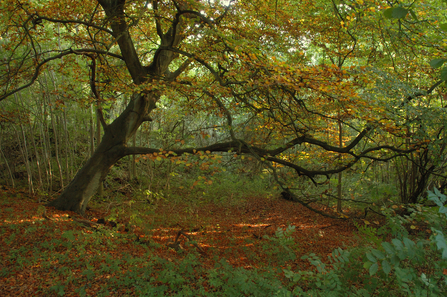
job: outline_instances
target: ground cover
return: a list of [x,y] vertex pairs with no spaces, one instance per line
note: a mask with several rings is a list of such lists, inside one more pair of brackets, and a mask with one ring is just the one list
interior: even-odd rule
[[[31,197],[23,192],[4,188],[1,193],[0,231],[1,239],[0,296],[45,296],[49,294],[71,296],[139,296],[143,294],[176,295],[232,295],[228,288],[234,280],[233,289],[250,291],[254,285],[263,295],[282,287],[281,276],[285,267],[294,270],[311,269],[307,260],[302,260],[301,256],[311,253],[321,256],[324,261],[334,248],[355,245],[354,226],[352,222],[326,218],[312,212],[298,204],[275,197],[247,197],[242,201],[229,206],[217,203],[170,202],[163,200],[154,203],[125,201],[118,203],[97,203],[82,217],[75,213],[56,210],[45,206],[40,197]],[[250,271],[256,275],[244,280],[244,275]],[[136,217],[137,209],[143,210]],[[269,278],[275,274],[275,281]]]

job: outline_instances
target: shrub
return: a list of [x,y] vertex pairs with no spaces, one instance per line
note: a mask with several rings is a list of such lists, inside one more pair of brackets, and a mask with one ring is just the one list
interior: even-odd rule
[[[370,246],[366,245],[348,250],[336,249],[329,258],[330,265],[324,264],[319,257],[313,254],[303,256],[315,267],[315,271],[304,271],[294,272],[288,269],[284,270],[285,275],[290,281],[290,288],[293,288],[293,295],[308,296],[440,296],[447,296],[447,242],[444,235],[447,220],[447,209],[444,205],[447,200],[446,196],[436,190],[427,196],[439,207],[437,213],[421,205],[414,205],[408,209],[410,215],[396,216],[392,209],[383,209],[387,219],[387,225],[375,231],[371,228],[358,229],[363,233],[368,234],[370,239],[374,239]],[[416,230],[418,222],[426,224],[429,236],[425,236],[423,232],[413,235],[406,229]],[[377,235],[381,234],[383,238],[392,238],[388,241],[381,241]]]

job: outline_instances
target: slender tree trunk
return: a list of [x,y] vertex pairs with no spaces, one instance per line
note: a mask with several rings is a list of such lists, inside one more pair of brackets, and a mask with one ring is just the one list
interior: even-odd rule
[[[19,135],[19,133],[15,127],[13,126],[14,129],[18,140],[19,146],[24,162],[26,169],[28,181],[29,191],[30,194],[34,194],[34,190],[32,177],[32,173],[31,169],[28,155],[28,151],[26,143],[26,137],[24,131],[22,123],[21,125],[20,125],[22,137]],[[23,136],[23,146],[22,143],[22,138]]]
[[[60,143],[58,130],[56,124],[56,117],[53,110],[51,100],[49,95],[47,95],[48,105],[49,106],[51,123],[53,131],[53,138],[55,149],[54,148],[55,154],[56,163],[59,173],[59,180],[60,178],[59,184],[60,188],[64,188],[64,181],[61,163],[60,162],[60,153],[59,151]],[[54,75],[54,73],[50,72],[49,71],[50,80],[51,78],[54,88],[56,89],[57,87]],[[47,94],[50,94],[50,90],[47,89]]]
[[38,151],[34,135],[35,135],[35,133],[34,129],[30,123],[30,130],[32,134],[32,136],[31,138],[34,149],[35,156],[37,169],[38,172],[39,188],[41,188],[43,184],[42,177],[41,163],[39,151]]
[[[98,143],[99,144],[101,140],[101,126],[99,112],[98,110],[96,113],[96,143]],[[97,194],[98,192],[99,197],[103,197],[104,195],[104,187],[102,181],[99,185]]]
[[[339,172],[338,175],[337,194],[338,199],[337,204],[337,212],[341,213],[342,211],[342,172]],[[338,124],[339,128],[339,144],[341,148],[343,146],[343,142],[342,138],[343,134],[342,128],[342,124],[339,120]],[[340,161],[342,160],[342,156],[340,153],[339,159],[340,157]]]
[[[136,170],[136,159],[135,155],[132,155],[130,159],[130,169],[129,167],[130,173],[130,180],[137,179]],[[133,137],[133,146],[136,146],[136,133]]]
[[0,136],[0,152],[3,157],[5,161],[6,166],[8,170],[11,180],[12,187],[15,188],[15,184],[13,175],[11,170],[7,159],[5,155],[4,154],[3,149],[2,151],[1,140],[2,139]]
[[62,118],[61,121],[62,123],[64,139],[65,149],[65,167],[66,173],[65,171],[66,179],[67,181],[71,180],[70,169],[70,165],[69,165],[71,157],[72,147],[69,143],[69,134],[67,124],[67,120],[66,111],[64,107]]
[[[20,127],[21,137],[15,128],[13,125],[13,127],[16,133],[19,145],[24,161],[27,173],[29,192],[30,194],[34,194],[34,189],[32,171],[29,154],[24,127],[22,123],[20,123]],[[23,100],[19,100],[18,97],[21,94],[17,94],[15,95],[14,95],[18,106],[19,104],[20,106],[19,102],[23,102]],[[23,144],[22,146],[21,139],[23,139]]]

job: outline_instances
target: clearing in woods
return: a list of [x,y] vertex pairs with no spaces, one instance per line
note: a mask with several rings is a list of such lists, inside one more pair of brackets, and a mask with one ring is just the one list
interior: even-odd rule
[[[1,207],[0,218],[1,242],[0,246],[1,266],[0,296],[35,296],[37,291],[44,295],[50,291],[67,296],[87,295],[92,297],[111,285],[110,295],[138,295],[131,286],[122,285],[118,280],[128,277],[152,259],[157,259],[158,263],[180,263],[184,260],[194,261],[194,269],[186,273],[196,274],[194,279],[201,279],[200,273],[218,267],[223,260],[234,268],[276,270],[280,275],[284,266],[295,271],[312,269],[308,261],[300,258],[305,254],[316,253],[324,262],[335,248],[355,245],[354,226],[350,221],[330,219],[310,211],[301,205],[278,198],[248,197],[242,202],[227,206],[209,203],[198,204],[161,201],[145,207],[146,212],[135,217],[131,210],[138,208],[138,203],[123,202],[114,204],[98,203],[82,217],[75,213],[55,210],[39,202],[39,197],[30,197],[26,193],[11,189],[2,189],[0,196]],[[163,285],[163,279],[157,280],[164,266],[154,264],[146,278],[152,276],[156,284]],[[205,280],[196,286],[207,286]],[[138,222],[136,226],[128,223],[132,220]],[[280,229],[286,232],[281,234],[276,233]]]

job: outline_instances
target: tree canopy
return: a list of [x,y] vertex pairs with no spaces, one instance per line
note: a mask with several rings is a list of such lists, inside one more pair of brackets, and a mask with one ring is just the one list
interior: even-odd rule
[[[58,95],[58,107],[95,105],[104,133],[100,145],[59,197],[50,204],[58,208],[84,212],[89,200],[114,164],[124,156],[137,155],[176,158],[186,154],[202,155],[222,152],[249,157],[263,165],[274,177],[280,188],[298,202],[310,208],[314,198],[297,195],[303,176],[316,185],[326,183],[331,176],[349,170],[365,170],[373,163],[401,159],[409,160],[414,168],[413,185],[405,195],[408,202],[416,202],[433,175],[445,180],[445,84],[447,69],[442,65],[446,60],[446,17],[441,11],[445,1],[427,0],[409,2],[372,0],[292,1],[245,0],[241,1],[141,0],[56,1],[9,0],[0,3],[2,13],[0,48],[0,101],[23,100],[20,94],[27,90],[35,96],[46,96],[50,89],[39,89],[37,84],[46,72],[60,75],[61,86],[50,90]],[[165,116],[170,112],[187,125],[194,125],[204,140],[201,144],[181,136],[168,143],[144,146],[132,146],[129,141],[154,115]],[[125,108],[114,114],[110,112],[110,105],[124,104]],[[9,116],[5,109],[1,117]],[[200,125],[193,121],[203,119]]]

